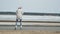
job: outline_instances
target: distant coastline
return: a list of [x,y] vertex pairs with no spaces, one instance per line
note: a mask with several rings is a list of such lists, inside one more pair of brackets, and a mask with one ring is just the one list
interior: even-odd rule
[[[50,16],[48,15],[53,16],[60,16],[60,13],[34,13],[28,12],[24,12],[23,16],[24,15],[39,15],[44,16],[45,15]],[[16,15],[16,12],[0,12],[0,15]]]

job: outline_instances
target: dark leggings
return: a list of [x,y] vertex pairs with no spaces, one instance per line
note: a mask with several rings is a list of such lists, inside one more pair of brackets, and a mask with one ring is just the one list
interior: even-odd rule
[[[21,18],[19,22],[22,22],[22,20]],[[18,19],[16,19],[16,22],[18,22]]]
[[16,19],[16,27],[15,25],[16,29],[18,25],[17,26],[18,20],[21,20],[19,21],[20,23],[20,29],[22,29],[22,19],[18,19]]

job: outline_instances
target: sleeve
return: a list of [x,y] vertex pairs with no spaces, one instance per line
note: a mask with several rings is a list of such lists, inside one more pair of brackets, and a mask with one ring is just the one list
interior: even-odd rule
[[16,9],[16,19],[17,17],[18,9],[17,11]]
[[24,14],[24,11],[22,9],[22,14]]

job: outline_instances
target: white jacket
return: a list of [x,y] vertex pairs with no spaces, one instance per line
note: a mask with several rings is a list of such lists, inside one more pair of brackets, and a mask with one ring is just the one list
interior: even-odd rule
[[17,9],[16,14],[17,19],[18,18],[22,18],[23,13],[22,9]]

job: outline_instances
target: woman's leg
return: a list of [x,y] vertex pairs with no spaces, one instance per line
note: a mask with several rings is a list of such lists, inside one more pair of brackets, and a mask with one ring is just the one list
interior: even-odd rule
[[19,19],[16,19],[15,29],[16,31],[18,24],[17,26],[18,20]]
[[20,19],[20,29],[22,29],[22,19]]

